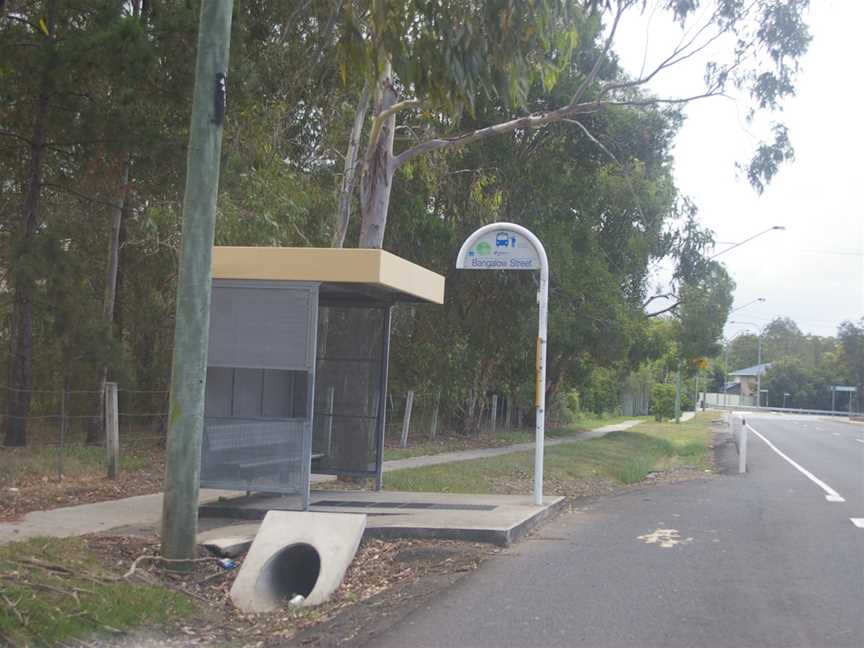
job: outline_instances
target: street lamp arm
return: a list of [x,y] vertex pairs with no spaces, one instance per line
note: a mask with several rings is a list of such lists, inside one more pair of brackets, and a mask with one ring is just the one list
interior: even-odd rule
[[736,312],[756,303],[764,302],[767,300],[763,297],[760,297],[745,304],[741,306],[734,308],[730,311],[730,314]]
[[708,257],[709,261],[746,243],[773,230],[785,230],[785,226],[773,226],[750,237],[718,252]]

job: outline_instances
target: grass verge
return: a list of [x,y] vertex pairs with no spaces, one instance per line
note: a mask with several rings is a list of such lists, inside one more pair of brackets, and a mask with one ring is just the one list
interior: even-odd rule
[[[518,429],[507,432],[501,431],[493,436],[487,433],[479,437],[445,436],[435,440],[424,439],[405,448],[393,447],[384,448],[384,460],[392,460],[488,447],[498,447],[522,443],[533,442],[535,433],[533,429]],[[559,438],[630,420],[648,420],[648,417],[607,416],[583,418],[573,425],[547,430],[545,435],[549,438]]]
[[197,610],[192,600],[178,592],[137,582],[130,582],[107,570],[87,549],[85,541],[79,538],[65,539],[39,538],[0,546],[0,642],[13,646],[55,646],[72,639],[117,634],[142,625],[157,626],[191,616]]
[[[604,437],[548,448],[545,455],[544,480],[547,485],[547,491],[570,496],[608,492],[611,486],[637,483],[653,473],[669,473],[685,469],[703,471],[710,468],[711,414],[707,413],[681,424],[649,422],[642,423],[635,431],[612,432]],[[385,476],[385,488],[389,490],[435,492],[476,493],[529,493],[533,476],[533,452],[520,452],[491,458],[389,472]]]

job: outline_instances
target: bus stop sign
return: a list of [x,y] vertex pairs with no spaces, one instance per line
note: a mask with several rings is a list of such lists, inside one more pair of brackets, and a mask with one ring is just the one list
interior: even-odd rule
[[479,228],[466,239],[457,256],[456,269],[481,270],[515,270],[539,272],[539,284],[537,298],[539,310],[538,335],[536,341],[536,395],[535,400],[536,412],[534,494],[535,504],[542,507],[545,406],[545,385],[548,311],[548,281],[549,273],[547,256],[541,241],[525,227],[512,223],[495,223]]

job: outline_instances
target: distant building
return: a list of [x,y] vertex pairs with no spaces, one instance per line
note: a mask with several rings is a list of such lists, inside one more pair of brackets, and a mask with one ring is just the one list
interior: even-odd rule
[[733,382],[726,383],[725,388],[727,394],[737,394],[743,397],[749,397],[756,398],[757,384],[757,380],[759,376],[763,376],[772,363],[763,363],[732,372],[729,375]]

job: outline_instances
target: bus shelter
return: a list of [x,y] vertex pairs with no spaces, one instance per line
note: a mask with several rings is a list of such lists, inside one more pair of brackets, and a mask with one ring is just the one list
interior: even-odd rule
[[213,276],[200,482],[204,487],[299,496],[302,508],[307,508],[311,472],[373,478],[380,489],[382,473],[391,308],[398,302],[443,304],[445,277],[380,249],[214,247]]

